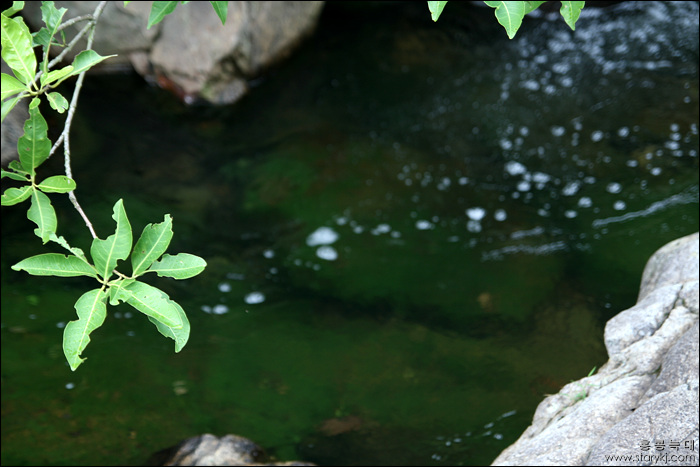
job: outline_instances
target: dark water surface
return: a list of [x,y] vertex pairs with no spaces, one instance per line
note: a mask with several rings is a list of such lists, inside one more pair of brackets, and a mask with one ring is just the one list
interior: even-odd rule
[[[488,11],[451,2],[437,25],[431,22],[425,4],[327,5],[318,31],[301,51],[258,83],[247,98],[230,109],[186,108],[134,77],[90,77],[79,107],[73,142],[78,194],[102,237],[112,233],[111,206],[122,197],[136,235],[145,225],[173,214],[175,236],[169,252],[189,252],[205,257],[210,266],[197,278],[183,282],[149,279],[185,307],[192,325],[191,341],[179,355],[142,315],[123,305],[112,309],[85,352],[88,361],[72,374],[61,351],[62,326],[74,317],[73,302],[93,284],[77,279],[35,278],[9,270],[12,263],[44,251],[20,208],[2,209],[2,464],[140,464],[154,452],[201,433],[235,433],[253,439],[281,460],[302,459],[328,465],[464,465],[489,463],[527,428],[539,400],[608,360],[602,340],[605,320],[634,303],[643,266],[651,253],[670,240],[698,230],[698,7],[696,2],[630,2],[607,9],[585,9],[574,33],[557,17],[531,17],[511,42]],[[59,232],[87,251],[87,230],[63,199],[54,197],[59,215]]]

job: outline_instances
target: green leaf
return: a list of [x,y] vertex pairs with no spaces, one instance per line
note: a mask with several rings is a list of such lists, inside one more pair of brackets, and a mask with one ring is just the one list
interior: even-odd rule
[[53,109],[60,113],[62,113],[68,108],[69,104],[67,100],[60,93],[56,92],[46,93],[47,100],[48,98],[49,103]]
[[495,15],[498,21],[506,30],[508,37],[512,40],[522,23],[522,20],[526,12],[525,2],[519,1],[484,1],[485,4],[495,9]]
[[8,206],[15,205],[29,198],[32,192],[32,187],[30,185],[19,188],[12,187],[7,189],[3,194],[1,198],[1,206]]
[[4,100],[10,96],[26,90],[29,88],[25,85],[15,78],[5,73],[1,73],[1,99]]
[[38,190],[34,189],[31,195],[31,206],[27,213],[27,218],[37,224],[38,228],[34,230],[35,234],[41,238],[44,245],[50,238],[51,234],[55,234],[57,226],[57,220],[55,212],[47,195]]
[[211,4],[215,12],[220,19],[222,23],[222,25],[225,24],[226,19],[227,15],[228,5],[228,1],[210,1]]
[[2,47],[2,58],[12,69],[16,77],[28,87],[32,84],[35,76],[37,63],[32,46],[32,38],[28,28],[21,17],[14,18],[10,18],[2,14],[0,17],[1,32],[0,39]]
[[147,225],[144,229],[134,248],[131,259],[133,272],[132,275],[135,277],[140,275],[148,269],[167,249],[173,236],[172,225],[172,219],[169,214],[166,214],[162,223]]
[[110,304],[114,306],[118,305],[121,302],[125,302],[128,298],[132,296],[132,292],[126,290],[126,287],[135,281],[135,279],[120,279],[111,283],[109,289],[110,299]]
[[52,192],[59,193],[66,193],[72,191],[76,188],[76,184],[74,180],[66,176],[53,176],[46,179],[36,187],[46,193]]
[[29,182],[30,180],[27,174],[22,173],[18,173],[11,171],[7,171],[3,169],[0,169],[1,173],[1,178],[3,178],[7,177],[14,180],[26,182]]
[[65,238],[61,236],[59,237],[54,234],[50,235],[50,240],[60,245],[69,251],[74,255],[83,260],[85,263],[90,264],[86,257],[84,252],[79,248],[75,247],[71,247],[65,239]]
[[12,160],[8,165],[9,168],[20,174],[26,175],[28,178],[30,174],[22,168],[21,163],[17,160]]
[[1,105],[1,114],[0,121],[4,121],[5,118],[14,107],[20,99],[20,97],[16,97],[5,101],[3,101]]
[[581,11],[585,5],[585,1],[562,1],[560,12],[565,21],[569,26],[573,30],[575,30],[575,25],[580,15]]
[[73,65],[69,65],[61,69],[52,71],[47,74],[43,74],[40,79],[42,87],[51,84],[55,82],[59,82],[63,78],[72,75],[73,69]]
[[540,6],[546,2],[544,1],[526,1],[522,3],[524,3],[525,9],[524,14],[528,14],[536,9]]
[[123,289],[131,294],[125,301],[130,305],[139,311],[153,318],[167,326],[176,329],[181,329],[184,325],[177,309],[169,299],[167,295],[161,290],[139,281],[134,281]]
[[116,54],[111,55],[103,57],[98,54],[93,50],[84,50],[77,55],[72,64],[73,70],[68,76],[74,76],[86,71],[93,66],[108,58],[116,56]]
[[171,277],[177,279],[186,279],[196,276],[204,270],[206,266],[205,260],[195,255],[185,253],[181,253],[174,256],[167,254],[163,256],[162,260],[155,263],[148,270],[148,272],[155,272],[162,277]]
[[42,20],[46,25],[50,32],[52,37],[56,32],[59,27],[62,21],[63,16],[68,9],[64,8],[56,9],[53,1],[43,1],[41,6],[42,16]]
[[177,5],[178,1],[154,1],[151,8],[148,21],[147,29],[150,29],[150,27],[161,22],[164,18],[166,16],[174,11]]
[[[32,34],[32,38],[33,42],[32,43],[33,47],[40,47],[44,48],[50,46],[50,44],[52,39],[52,35],[46,27],[42,27],[40,30]],[[42,70],[45,66],[42,62]]]
[[27,258],[12,266],[12,269],[16,271],[24,270],[31,275],[40,276],[74,277],[81,276],[97,277],[95,269],[80,258],[75,256],[68,256],[58,253],[46,253]]
[[29,117],[26,121],[24,127],[24,135],[18,139],[18,150],[20,162],[24,170],[31,174],[34,178],[36,168],[40,166],[49,156],[51,147],[51,143],[47,136],[48,125],[40,112],[38,107],[40,102],[39,98],[34,98],[29,106]]
[[182,321],[182,328],[174,328],[166,325],[149,316],[148,318],[157,328],[159,332],[165,336],[175,340],[175,352],[178,353],[186,344],[189,338],[190,332],[190,324],[184,311],[179,304],[171,300],[169,300],[173,307],[175,307]]
[[90,341],[89,335],[103,324],[106,317],[106,303],[107,295],[105,291],[99,289],[95,289],[85,293],[78,300],[75,305],[76,312],[79,318],[77,321],[70,321],[64,329],[63,340],[63,350],[72,371],[75,371],[80,364],[85,360],[80,356]]
[[431,16],[434,22],[436,22],[441,14],[444,8],[448,1],[427,1],[428,5]]
[[115,233],[104,240],[97,238],[93,240],[91,248],[91,254],[99,275],[106,280],[108,280],[116,266],[118,260],[122,260],[127,258],[131,250],[132,242],[132,231],[123,204],[123,200],[119,199],[114,205],[112,218],[116,221],[116,226]]
[[24,1],[13,1],[12,6],[1,13],[8,17],[14,16],[13,15],[18,12],[22,10],[24,6]]

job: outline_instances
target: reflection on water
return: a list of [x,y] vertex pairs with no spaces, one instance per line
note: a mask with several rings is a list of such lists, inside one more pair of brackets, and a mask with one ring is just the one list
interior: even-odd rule
[[[114,97],[85,93],[79,145],[105,157],[88,159],[95,175],[78,184],[95,211],[111,212],[114,196],[124,198],[134,228],[171,212],[175,220],[175,250],[194,251],[210,263],[204,274],[186,283],[162,281],[188,312],[193,330],[191,343],[176,357],[140,316],[119,307],[89,349],[84,379],[72,379],[70,394],[103,393],[138,432],[142,446],[159,448],[204,431],[248,435],[284,459],[304,457],[322,464],[488,464],[523,431],[540,399],[605,361],[601,329],[610,315],[633,303],[644,261],[661,244],[698,229],[698,3],[626,2],[605,10],[585,8],[574,33],[558,18],[539,14],[510,42],[488,11],[455,2],[453,12],[432,24],[423,5],[372,5],[373,16],[350,5],[327,5],[324,22],[312,41],[234,109],[184,109],[154,102],[154,90],[116,90]],[[28,328],[39,334],[38,320],[54,331],[57,316],[19,298],[3,294],[3,330],[20,343]],[[52,308],[72,309],[73,293],[53,289]],[[46,401],[51,395],[22,387],[28,401]],[[85,410],[90,398],[76,396],[68,405]],[[47,367],[55,368],[60,349],[49,352]],[[3,238],[3,261],[16,253]],[[55,377],[57,388],[68,383],[63,372]],[[137,413],[142,402],[155,421]],[[146,392],[160,397],[158,413]],[[99,362],[118,369],[101,374]],[[134,102],[124,102],[123,92],[134,93]]]

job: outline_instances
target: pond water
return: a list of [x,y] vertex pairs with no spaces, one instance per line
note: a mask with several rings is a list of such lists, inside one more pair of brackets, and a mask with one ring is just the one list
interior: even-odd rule
[[[184,282],[151,279],[184,307],[192,325],[191,341],[179,355],[143,316],[123,305],[111,310],[84,354],[89,359],[72,374],[61,352],[62,326],[74,317],[73,302],[92,284],[79,279],[35,278],[9,270],[12,263],[43,251],[21,209],[2,209],[2,464],[141,464],[154,452],[201,433],[235,433],[253,439],[279,460],[301,459],[327,465],[479,465],[490,462],[523,432],[542,398],[607,361],[602,329],[609,317],[634,304],[642,269],[649,256],[666,242],[698,230],[698,7],[696,2],[630,2],[603,9],[585,8],[574,34],[559,17],[540,14],[527,19],[514,41],[509,41],[489,10],[450,2],[437,25],[431,22],[425,4],[327,4],[317,33],[293,57],[256,84],[247,98],[231,108],[184,107],[134,76],[90,77],[79,108],[73,139],[78,195],[102,238],[112,232],[111,206],[122,197],[135,231],[172,213],[175,236],[169,252],[191,252],[210,263],[204,274]],[[86,229],[64,200],[54,197],[59,215],[59,232],[84,249],[89,247]]]

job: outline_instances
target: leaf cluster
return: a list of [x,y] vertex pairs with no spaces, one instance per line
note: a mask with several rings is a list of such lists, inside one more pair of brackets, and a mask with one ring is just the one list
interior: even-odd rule
[[[84,360],[81,355],[90,341],[90,334],[104,323],[108,301],[112,306],[125,302],[148,317],[160,333],[174,340],[176,353],[183,348],[189,338],[190,326],[184,310],[163,291],[137,279],[148,273],[176,279],[191,278],[204,270],[206,263],[201,257],[185,253],[174,255],[165,254],[173,236],[172,219],[167,213],[163,222],[147,225],[134,246],[131,226],[121,199],[114,204],[112,217],[116,223],[115,232],[103,240],[94,235],[90,251],[92,262],[80,248],[72,247],[64,237],[57,235],[57,216],[47,193],[73,194],[77,183],[67,175],[52,176],[38,181],[37,168],[49,158],[52,152],[52,145],[48,135],[48,126],[39,109],[42,95],[58,113],[68,109],[68,101],[59,93],[49,91],[69,77],[83,74],[90,68],[106,58],[89,49],[79,53],[71,65],[52,71],[53,62],[49,62],[49,49],[53,46],[63,47],[67,45],[62,30],[62,19],[67,9],[56,9],[52,1],[42,2],[41,12],[45,27],[32,35],[21,17],[12,17],[23,8],[23,2],[14,2],[12,7],[2,12],[2,58],[10,67],[15,77],[2,73],[2,119],[22,98],[31,97],[29,116],[24,125],[24,132],[17,145],[19,159],[10,163],[7,170],[2,169],[2,177],[22,182],[23,186],[7,188],[0,198],[4,207],[30,200],[27,217],[38,226],[33,232],[45,243],[52,242],[67,250],[69,254],[47,253],[29,257],[12,266],[13,271],[23,270],[31,275],[69,277],[84,276],[93,277],[100,286],[83,294],[74,305],[79,319],[68,323],[64,329],[63,350],[71,369],[75,370]],[[118,263],[130,257],[132,274],[126,275],[116,270]],[[41,47],[44,61],[37,65],[34,47]],[[95,21],[89,27],[94,29]]]
[[[149,29],[163,20],[166,16],[174,11],[178,3],[185,5],[190,1],[154,1],[151,8],[148,21],[147,29]],[[223,24],[225,24],[228,8],[228,1],[209,1],[215,12]],[[124,1],[125,6],[132,2],[129,1]]]
[[[529,13],[540,7],[546,1],[483,1],[486,5],[495,9],[495,15],[498,21],[505,29],[510,40],[514,38],[522,23],[524,16]],[[561,1],[561,7],[560,12],[565,21],[573,31],[575,29],[575,25],[585,4],[585,1]],[[448,1],[428,1],[428,6],[433,20],[437,21]]]

